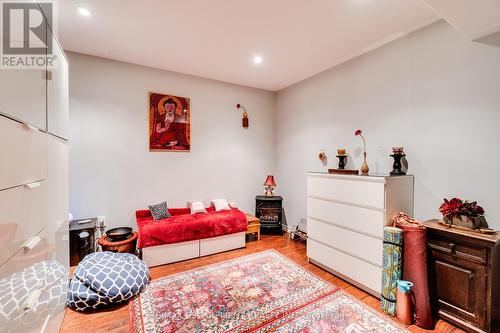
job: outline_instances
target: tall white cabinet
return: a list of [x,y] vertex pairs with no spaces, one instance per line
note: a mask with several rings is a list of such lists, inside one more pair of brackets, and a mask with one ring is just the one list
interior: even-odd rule
[[307,254],[310,261],[316,264],[378,297],[381,291],[382,256],[383,246],[383,227],[390,224],[392,215],[398,212],[413,214],[413,194],[414,180],[413,176],[361,176],[339,175],[324,173],[307,173],[307,205],[308,231]]
[[62,322],[67,294],[69,259],[68,212],[68,63],[63,51],[48,26],[46,31],[53,39],[54,52],[57,56],[58,65],[47,74],[42,70],[0,70],[0,301],[0,332],[57,332]]

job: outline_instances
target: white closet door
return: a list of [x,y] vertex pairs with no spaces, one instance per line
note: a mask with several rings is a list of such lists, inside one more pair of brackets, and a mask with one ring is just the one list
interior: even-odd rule
[[22,247],[35,235],[41,231],[47,224],[47,186],[46,181],[41,181],[0,191],[0,230],[2,231],[0,235],[0,266]]
[[[69,195],[68,172],[68,149],[67,142],[56,137],[48,135],[48,177],[47,181],[48,193],[48,222],[47,227],[48,243],[53,245],[53,252],[51,259],[56,261],[67,269],[69,268],[69,259],[68,208],[69,204],[68,199]],[[52,313],[46,327],[45,332],[57,332],[62,322],[64,315],[64,303],[51,308]]]
[[[42,69],[28,69],[4,68],[0,69],[0,114],[4,114],[21,121],[32,125],[42,130],[46,130],[46,84],[45,67]],[[47,48],[42,41],[33,38],[30,45],[42,48]],[[3,36],[0,36],[0,43],[4,44]],[[8,41],[13,45],[16,41],[13,39]],[[17,40],[18,44],[24,41]]]
[[0,116],[0,156],[2,157],[0,161],[0,190],[47,178],[47,135],[44,133],[13,120]]
[[[44,228],[41,232],[30,239],[28,243],[0,268],[0,299],[9,299],[0,305],[3,314],[0,318],[0,331],[6,331],[14,333],[37,332],[58,332],[64,314],[65,304],[69,282],[68,270],[53,261],[54,249],[55,244],[50,240],[48,228]],[[3,316],[8,315],[8,320]]]
[[48,91],[47,106],[48,128],[48,132],[56,135],[62,138],[68,139],[69,109],[68,84],[68,63],[63,52],[55,38],[53,38],[53,52],[56,57],[55,67],[51,71],[51,76],[47,82]]
[[48,135],[48,177],[47,181],[48,193],[48,223],[49,235],[51,242],[55,244],[55,259],[64,266],[69,267],[69,242],[68,231],[69,191],[68,168],[68,147],[67,142],[58,138]]

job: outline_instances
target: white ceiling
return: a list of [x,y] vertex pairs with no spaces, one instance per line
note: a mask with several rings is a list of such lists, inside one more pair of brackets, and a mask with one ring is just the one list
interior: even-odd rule
[[[219,80],[276,91],[286,87],[382,44],[439,19],[438,15],[420,0],[176,0],[58,0],[58,23],[59,37],[63,46],[67,50]],[[85,6],[93,14],[89,17],[83,17],[78,14],[77,6]],[[262,55],[263,63],[256,66],[252,61],[253,55]]]

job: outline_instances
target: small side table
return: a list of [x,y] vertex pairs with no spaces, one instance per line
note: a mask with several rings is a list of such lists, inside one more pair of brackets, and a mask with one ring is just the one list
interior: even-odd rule
[[70,266],[77,266],[82,259],[87,255],[95,252],[95,240],[96,234],[97,218],[89,218],[87,219],[73,220],[69,222],[69,233],[70,241],[69,239],[70,255]]
[[249,214],[246,214],[247,224],[248,222],[246,234],[253,234],[257,233],[257,240],[260,241],[260,220],[257,218]]
[[116,252],[121,253],[128,253],[135,254],[136,249],[136,245],[138,237],[138,233],[134,231],[132,236],[124,240],[118,241],[112,241],[105,235],[99,238],[98,243],[104,251]]

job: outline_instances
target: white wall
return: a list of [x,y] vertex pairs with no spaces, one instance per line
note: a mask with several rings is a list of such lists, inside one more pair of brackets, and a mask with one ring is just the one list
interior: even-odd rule
[[[405,145],[411,173],[416,175],[415,209],[417,219],[440,217],[437,209],[443,197],[455,196],[477,200],[487,211],[489,224],[500,229],[500,207],[496,203],[500,181],[496,169],[500,162],[498,145],[500,140],[500,48],[469,41],[444,22],[438,22],[279,92],[276,96],[270,92],[78,54],[70,53],[70,208],[75,217],[106,215],[108,225],[135,225],[134,210],[166,199],[171,206],[184,206],[187,200],[228,197],[250,213],[254,208],[254,196],[261,193],[264,177],[275,170],[278,194],[283,194],[288,224],[293,225],[306,216],[306,171],[324,171],[337,165],[336,148],[346,148],[353,157],[350,166],[361,164],[361,140],[353,135],[354,129],[363,128],[368,142],[368,162],[372,172],[388,173],[393,162],[389,156],[392,146]],[[149,90],[190,97],[192,105],[192,151],[188,153],[148,152],[148,94]],[[236,103],[242,103],[250,111],[250,129],[241,128],[241,114],[233,109]],[[316,158],[320,149],[326,149],[329,159],[327,167]]]
[[360,168],[362,140],[354,136],[355,129],[363,128],[368,144],[368,163],[372,172],[387,173],[392,169],[391,146],[404,146],[410,166],[409,173],[416,175],[415,201],[416,217],[423,220],[440,216],[438,209],[443,197],[458,197],[476,200],[485,208],[490,225],[500,229],[500,206],[498,202],[500,183],[498,168],[500,164],[500,48],[469,41],[442,20],[382,47],[279,92],[276,103],[276,171],[279,190],[283,195],[289,224],[295,224],[306,215],[306,171],[326,171],[317,156],[321,148],[327,149],[329,168],[337,165],[336,149],[342,147],[354,156],[354,166]]
[[[267,174],[273,172],[274,134],[274,94],[270,92],[144,67],[69,52],[70,72],[70,142],[69,146],[70,198],[70,210],[77,219],[105,214],[108,226],[135,226],[135,210],[145,208],[150,204],[166,200],[170,206],[185,207],[187,200],[207,200],[217,197],[224,197],[236,202],[241,209],[252,212],[254,208],[254,196],[263,192],[262,185]],[[148,152],[148,95],[149,91],[191,97],[191,152]],[[237,103],[244,104],[250,116],[250,128],[244,129],[241,125],[241,112],[234,110]]]

